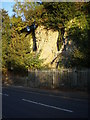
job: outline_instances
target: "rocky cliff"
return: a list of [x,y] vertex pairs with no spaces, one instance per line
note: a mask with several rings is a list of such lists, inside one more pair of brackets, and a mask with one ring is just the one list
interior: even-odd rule
[[57,43],[58,35],[58,31],[48,30],[43,27],[45,26],[40,26],[36,29],[35,33],[36,37],[37,51],[37,52],[41,52],[40,55],[40,59],[43,59],[43,65],[48,65],[50,67],[54,67],[57,65],[55,63],[51,66],[51,63],[53,59],[54,58],[57,51]]
[[[39,53],[40,53],[40,57],[39,58],[43,60],[43,63],[42,63],[45,67],[46,65],[51,68],[56,68],[58,64],[58,61],[61,59],[63,62],[62,58],[64,57],[66,58],[69,54],[71,50],[72,52],[73,47],[74,48],[71,40],[67,40],[69,39],[65,36],[67,36],[67,32],[65,32],[64,37],[64,41],[59,51],[58,52],[57,42],[59,34],[59,33],[60,32],[56,31],[50,29],[48,30],[44,28],[46,27],[42,26],[38,26],[36,30],[35,31],[35,40],[36,38],[35,42],[36,40],[37,51],[34,52]],[[33,49],[33,42],[31,42],[32,45],[31,46]],[[32,39],[31,41],[33,41]]]

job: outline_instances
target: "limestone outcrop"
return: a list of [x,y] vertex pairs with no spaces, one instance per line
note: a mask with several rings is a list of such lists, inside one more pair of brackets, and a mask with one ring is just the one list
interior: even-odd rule
[[[58,35],[59,37],[59,33],[60,32],[56,31],[50,29],[48,30],[44,28],[46,27],[42,26],[38,26],[36,30],[35,31],[35,36],[37,48],[36,54],[37,52],[37,54],[40,53],[40,57],[39,58],[43,60],[43,63],[42,63],[45,67],[46,65],[51,68],[56,68],[57,64],[58,65],[59,60],[63,55],[63,57],[69,54],[72,49],[72,43],[71,43],[69,39],[69,42],[67,37],[65,37],[66,33],[67,35],[66,31],[64,35],[64,39],[65,39],[62,45],[60,50],[58,51],[57,45]],[[33,49],[33,41],[31,46]],[[32,41],[34,40],[30,40]]]
[[45,26],[38,26],[38,27],[35,32],[36,38],[37,50],[38,54],[40,51],[40,59],[43,59],[43,65],[48,65],[50,67],[55,67],[56,66],[55,63],[51,66],[51,64],[50,64],[55,56],[55,55],[57,51],[57,45],[58,33],[59,35],[58,31],[48,30],[43,27]]

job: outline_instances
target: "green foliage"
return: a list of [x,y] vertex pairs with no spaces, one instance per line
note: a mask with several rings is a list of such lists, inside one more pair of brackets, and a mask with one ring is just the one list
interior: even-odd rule
[[8,56],[8,53],[9,47],[8,47],[10,43],[11,39],[11,31],[10,27],[11,29],[10,25],[10,21],[7,11],[6,12],[3,8],[0,12],[1,12],[2,20],[2,66],[5,67]]
[[39,54],[35,55],[37,54],[33,53],[31,54],[26,58],[25,62],[27,66],[25,67],[28,67],[30,69],[41,69],[42,67],[41,62],[42,64],[42,60],[39,59]]
[[75,17],[76,12],[75,8],[76,9],[75,3],[71,2],[72,3],[60,2],[55,2],[49,3],[45,2],[47,3],[43,3],[44,8],[46,12],[45,14],[44,12],[43,16],[42,14],[43,18],[42,24],[45,26],[47,27],[45,28],[56,30],[58,30],[59,34],[57,44],[58,42],[57,46],[58,44],[58,49],[59,51],[63,43],[64,37],[65,27],[66,23]]
[[25,60],[26,54],[30,53],[28,54],[30,54],[31,49],[30,51],[30,45],[29,40],[25,39],[25,37],[23,36],[18,35],[18,34],[17,32],[16,37],[12,38],[11,45],[10,43],[9,50],[9,55],[8,62],[11,63],[11,65],[9,64],[8,68],[9,67],[11,67],[11,66],[14,67],[21,66],[25,67],[24,58]]
[[[80,66],[84,66],[89,67],[88,62],[90,61],[89,59],[90,57],[89,52],[90,54],[89,45],[89,40],[90,22],[90,2],[88,3],[61,3],[54,2],[56,3],[43,3],[45,10],[46,8],[46,12],[43,16],[44,20],[43,19],[43,24],[48,28],[52,29],[57,30],[59,31],[59,35],[58,40],[59,45],[58,46],[60,51],[60,48],[63,42],[63,35],[64,35],[61,30],[62,28],[67,32],[68,38],[72,40],[75,44],[74,43],[75,49],[70,53],[67,59],[66,54],[64,59],[62,59],[63,62],[59,62],[63,64],[64,63],[65,67]],[[64,57],[63,55],[62,57]]]
[[43,3],[44,7],[46,11],[47,12],[43,15],[44,21],[43,19],[44,23],[43,21],[44,25],[45,25],[50,28],[54,29],[55,30],[59,30],[64,27],[65,23],[70,20],[70,19],[74,17],[75,10],[75,6],[74,3],[65,3],[61,2],[57,3],[59,2],[49,3],[45,2],[47,3]]
[[84,14],[82,12],[81,15],[77,17],[76,17],[71,21],[67,24],[67,30],[66,30],[69,37],[69,39],[71,39],[75,44],[75,49],[73,49],[71,56],[68,56],[72,58],[70,59],[69,60],[69,61],[71,65],[72,66],[76,66],[89,67],[89,63],[88,65],[90,55],[89,54],[90,50],[89,49],[89,34],[90,26],[88,20],[90,21],[90,18],[87,18],[89,17]]
[[41,63],[39,59],[39,57],[35,56],[34,53],[32,53],[30,45],[31,47],[31,38],[32,38],[30,34],[29,36],[29,40],[27,36],[26,38],[24,34],[20,34],[19,36],[18,32],[14,38],[12,38],[12,41],[9,47],[9,57],[7,61],[8,68],[11,69],[12,66],[14,70],[18,69],[20,71],[21,69],[26,70],[29,68],[31,69],[35,69],[35,68],[39,69],[41,67]]
[[41,61],[40,61],[38,56],[40,55],[35,56],[33,52],[32,54],[31,42],[32,38],[31,34],[26,37],[25,36],[26,33],[21,33],[20,30],[26,26],[27,26],[27,22],[22,21],[21,17],[19,16],[17,17],[13,16],[10,20],[9,17],[6,11],[4,10],[2,10],[2,29],[3,27],[2,32],[2,59],[3,67],[7,67],[10,70],[16,71],[18,72],[23,71],[27,71],[28,68],[32,69],[32,68],[36,69],[34,68],[40,69],[41,65]]
[[[32,69],[38,69],[42,68],[41,63],[43,62],[39,60],[39,53],[37,56],[31,49],[31,42],[32,38],[31,34],[26,37],[25,36],[26,33],[21,33],[20,31],[28,25],[31,25],[34,20],[36,20],[37,24],[40,25],[44,25],[48,29],[58,30],[59,32],[58,41],[58,50],[60,50],[62,44],[63,44],[64,33],[66,30],[69,39],[70,39],[74,42],[75,50],[74,48],[67,59],[65,57],[66,65],[67,67],[71,66],[76,66],[81,65],[82,67],[84,62],[84,66],[88,66],[88,62],[90,57],[89,43],[90,43],[89,37],[90,25],[90,2],[88,3],[77,3],[69,2],[71,3],[59,2],[55,2],[49,3],[51,2],[46,2],[41,5],[36,4],[38,3],[30,2],[22,2],[24,3],[18,2],[17,1],[14,7],[13,10],[16,14],[10,19],[7,13],[8,12],[3,9],[1,12],[2,18],[2,62],[3,66],[5,66],[10,69],[11,69],[12,66],[14,70],[16,70],[20,71],[21,69],[26,70],[29,68]],[[61,60],[60,62],[60,67],[61,65]],[[24,21],[21,19],[24,18]]]
[[32,21],[33,23],[35,19],[39,25],[40,24],[42,19],[41,17],[42,13],[43,11],[44,13],[43,5],[38,5],[37,3],[31,2],[23,2],[25,3],[16,2],[16,4],[14,6],[13,10],[16,14],[17,16],[21,16],[24,20],[25,18],[25,22],[26,20],[28,24],[31,25],[32,23]]
[[[11,29],[13,29],[12,35],[14,33],[14,35],[17,31],[20,35],[20,30],[21,30],[27,26],[27,23],[22,21],[21,17],[20,16],[16,17],[14,15],[11,19]],[[14,36],[12,36],[12,37],[13,37]]]

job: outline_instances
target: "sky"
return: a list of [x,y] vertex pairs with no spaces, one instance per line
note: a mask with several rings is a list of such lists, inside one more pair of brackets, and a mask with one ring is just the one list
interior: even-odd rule
[[[8,14],[10,17],[15,13],[11,10],[13,10],[13,5],[14,7],[15,2],[2,2],[2,8],[4,8],[7,12],[8,10]],[[9,0],[7,0],[7,1],[8,1]]]
[[[1,8],[4,8],[5,10],[8,11],[8,14],[11,17],[15,13],[13,12],[13,7],[15,3],[14,0],[0,0],[0,2],[1,3],[0,6],[1,6]],[[23,2],[23,0],[19,0],[20,2]],[[35,0],[31,0],[31,1],[35,1]],[[38,0],[39,2],[40,0]],[[37,0],[36,0],[37,1]]]

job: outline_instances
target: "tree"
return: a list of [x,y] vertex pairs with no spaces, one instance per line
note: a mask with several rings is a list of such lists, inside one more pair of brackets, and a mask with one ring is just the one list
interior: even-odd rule
[[78,66],[79,65],[83,65],[84,60],[86,62],[85,66],[87,66],[87,62],[89,61],[89,55],[90,51],[88,46],[89,40],[89,32],[90,28],[89,24],[90,20],[90,16],[89,14],[90,10],[89,5],[90,7],[90,3],[61,3],[63,2],[57,3],[58,2],[50,3],[42,3],[40,6],[38,3],[32,2],[34,3],[28,2],[24,2],[22,3],[17,1],[13,9],[15,13],[15,15],[10,19],[6,11],[4,10],[1,11],[2,15],[2,44],[3,42],[2,51],[2,57],[3,65],[8,67],[9,68],[13,67],[14,69],[18,69],[18,68],[22,69],[27,69],[28,67],[33,68],[37,68],[37,69],[41,67],[41,62],[39,59],[39,53],[37,56],[36,52],[32,52],[30,47],[32,38],[32,36],[34,41],[35,36],[35,32],[28,34],[24,32],[20,32],[28,26],[32,26],[32,25],[35,19],[38,25],[43,25],[48,29],[58,30],[59,34],[57,42],[58,50],[54,59],[52,62],[57,58],[59,57],[62,52],[65,48],[65,47],[68,42],[65,38],[65,32],[67,32],[68,41],[70,38],[75,44],[75,48],[76,48],[71,54],[68,59],[67,64],[72,66],[74,65]]
[[[43,16],[44,20],[44,24],[47,28],[57,30],[59,31],[58,44],[58,51],[55,57],[52,62],[52,63],[59,57],[63,50],[65,50],[66,44],[67,46],[68,41],[66,41],[67,39],[64,39],[64,33],[67,32],[68,36],[67,35],[68,39],[73,39],[72,40],[75,44],[76,49],[72,54],[68,60],[70,61],[66,62],[72,65],[70,66],[88,66],[88,61],[89,56],[88,52],[90,52],[89,47],[88,49],[89,37],[89,33],[88,35],[90,28],[89,24],[90,18],[89,14],[90,8],[90,3],[43,3],[45,10],[46,8],[46,12]],[[69,22],[71,21],[75,23],[73,23]],[[72,26],[68,28],[68,26]],[[76,19],[76,21],[73,20]],[[82,63],[85,62],[85,64]],[[83,28],[80,28],[81,27]]]
[[2,66],[5,67],[6,65],[6,64],[8,57],[9,45],[11,41],[11,32],[10,19],[8,15],[7,10],[6,12],[3,8],[1,11],[2,21]]
[[60,3],[56,2],[52,3],[54,2],[50,3],[43,3],[44,7],[46,11],[46,12],[43,16],[43,18],[47,18],[44,22],[47,27],[52,28],[55,30],[60,30],[60,29],[65,27],[65,23],[70,20],[70,19],[74,17],[75,10],[75,6],[74,3],[68,3],[58,2]]
[[[14,5],[14,9],[13,9],[17,16],[22,18],[23,20],[23,16],[24,17],[26,25],[22,28],[21,27],[21,32],[26,32],[27,33],[26,36],[30,34],[32,34],[33,42],[33,51],[36,51],[37,50],[36,39],[35,34],[35,30],[34,28],[31,32],[31,30],[34,24],[36,28],[37,28],[37,27],[41,22],[41,17],[43,6],[41,5],[36,4],[38,3],[30,2],[23,2],[25,3],[16,2],[15,7]],[[25,29],[28,27],[31,28],[30,31],[28,31]],[[26,26],[27,24],[27,27]]]
[[43,21],[42,23],[47,27],[45,28],[56,30],[58,30],[59,34],[57,42],[58,52],[63,44],[64,40],[65,26],[65,25],[70,19],[74,18],[75,14],[75,4],[73,3],[65,3],[61,2],[57,3],[59,2],[55,2],[53,3],[43,3],[44,7],[44,8],[46,11],[45,15],[44,13],[43,16]]
[[28,25],[32,25],[32,24],[35,20],[39,25],[41,22],[41,16],[43,11],[44,13],[43,5],[39,5],[38,3],[34,2],[26,2],[24,1],[23,3],[19,2],[15,2],[17,3],[14,5],[13,11],[15,12],[16,16],[21,16],[21,18],[25,20],[28,24]]
[[24,72],[22,71],[27,71],[28,68],[32,68],[30,69],[35,68],[33,69],[37,68],[37,69],[41,67],[41,62],[38,57],[38,53],[35,58],[35,54],[33,53],[32,52],[31,44],[32,42],[31,43],[32,38],[31,34],[30,34],[26,36],[26,33],[22,32],[24,33],[20,32],[22,30],[23,26],[25,26],[26,23],[22,21],[21,17],[20,16],[18,17],[13,16],[11,19],[12,26],[11,29],[12,30],[11,33],[11,42],[9,46],[9,54],[7,62],[7,66],[10,71],[12,67],[13,69],[13,71],[22,72],[20,71]]
[[[77,49],[73,50],[70,62],[71,65],[73,66],[77,65],[75,66],[90,67],[89,60],[90,62],[90,56],[89,52],[90,54],[89,43],[90,43],[89,38],[90,34],[89,36],[90,27],[89,22],[90,24],[90,13],[89,15],[90,9],[90,2],[88,3],[84,3],[78,6],[78,10],[77,14],[73,20],[72,24],[71,25],[71,27],[68,27],[67,28],[68,35],[70,39],[72,39],[75,44],[76,48]],[[67,25],[68,26],[70,25],[70,23]]]

